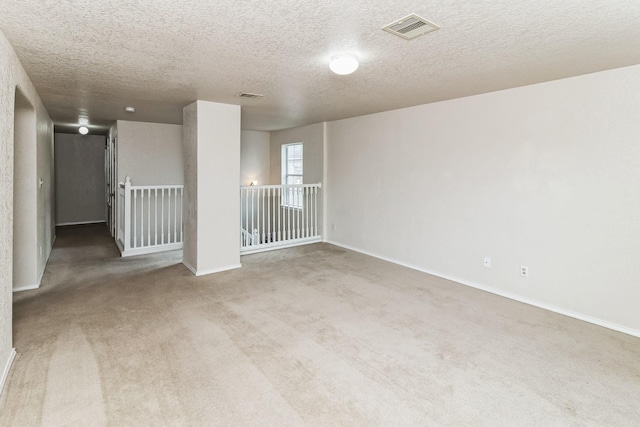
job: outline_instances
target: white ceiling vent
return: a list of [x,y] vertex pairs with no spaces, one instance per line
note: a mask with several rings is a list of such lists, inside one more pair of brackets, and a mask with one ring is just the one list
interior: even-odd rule
[[439,26],[415,14],[411,14],[396,21],[382,28],[383,30],[407,40],[411,40],[420,36],[436,30],[440,28]]
[[240,92],[235,96],[242,98],[256,99],[265,97],[263,96],[265,95],[260,94],[244,92]]

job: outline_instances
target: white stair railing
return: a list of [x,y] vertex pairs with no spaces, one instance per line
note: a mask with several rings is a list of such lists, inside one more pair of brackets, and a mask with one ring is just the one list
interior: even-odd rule
[[158,252],[183,248],[183,222],[182,213],[183,185],[137,186],[131,185],[131,179],[127,176],[124,183],[119,183],[118,194],[118,224],[117,243],[122,256],[127,256]]
[[241,187],[241,254],[254,252],[322,241],[322,237],[318,225],[318,216],[321,184],[304,184],[302,185],[281,185],[247,186]]

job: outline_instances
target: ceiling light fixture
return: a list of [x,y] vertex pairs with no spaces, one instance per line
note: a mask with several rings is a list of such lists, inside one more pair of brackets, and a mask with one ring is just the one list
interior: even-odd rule
[[84,135],[88,134],[89,130],[88,127],[84,126],[80,126],[78,130],[80,134]]
[[335,73],[339,75],[347,75],[353,73],[359,67],[359,63],[357,58],[354,54],[348,53],[332,55],[329,66],[331,70]]
[[126,106],[128,107],[125,107],[125,111],[129,113],[134,113],[135,111],[135,107],[130,106]]

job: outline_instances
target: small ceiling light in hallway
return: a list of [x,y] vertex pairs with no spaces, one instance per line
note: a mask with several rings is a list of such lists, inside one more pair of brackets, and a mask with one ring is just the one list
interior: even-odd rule
[[354,54],[348,53],[332,55],[329,66],[331,70],[335,73],[339,75],[347,75],[353,73],[359,67],[359,63],[357,58]]
[[84,135],[88,134],[89,130],[88,127],[84,126],[80,126],[78,130],[80,134]]

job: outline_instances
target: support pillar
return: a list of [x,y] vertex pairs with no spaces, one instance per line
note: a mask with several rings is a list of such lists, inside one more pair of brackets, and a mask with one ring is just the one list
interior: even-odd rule
[[197,276],[241,267],[240,260],[240,137],[241,133],[240,106],[203,101],[197,101],[183,108],[183,141],[185,169],[183,212],[184,233],[183,263]]

